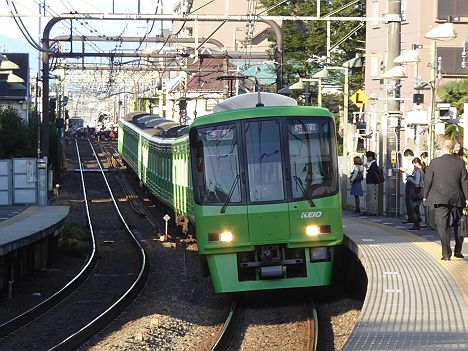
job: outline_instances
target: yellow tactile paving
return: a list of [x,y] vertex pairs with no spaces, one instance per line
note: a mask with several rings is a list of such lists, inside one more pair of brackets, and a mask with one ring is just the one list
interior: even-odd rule
[[372,225],[383,230],[388,231],[401,237],[412,243],[430,255],[446,269],[459,288],[461,293],[463,296],[466,303],[468,304],[468,261],[466,255],[464,260],[451,257],[452,261],[444,261],[440,260],[441,256],[441,246],[424,238],[404,230],[395,228],[382,224],[368,221],[364,219],[348,217],[346,218],[367,224],[372,223]]

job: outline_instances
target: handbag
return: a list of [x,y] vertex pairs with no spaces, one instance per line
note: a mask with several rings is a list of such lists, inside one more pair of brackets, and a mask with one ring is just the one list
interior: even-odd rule
[[464,209],[462,212],[462,214],[459,223],[459,229],[458,233],[460,237],[468,237],[468,209]]
[[356,177],[352,182],[353,183],[361,182],[364,178],[363,176],[363,172],[362,171],[358,171]]
[[422,188],[423,187],[412,187],[411,186],[409,196],[410,194],[410,199],[418,201],[423,199]]

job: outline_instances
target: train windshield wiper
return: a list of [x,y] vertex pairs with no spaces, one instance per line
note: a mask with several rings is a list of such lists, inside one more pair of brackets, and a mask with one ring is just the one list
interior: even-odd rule
[[299,186],[303,194],[303,197],[308,200],[309,203],[311,207],[315,207],[315,205],[313,201],[310,197],[306,195],[306,191],[304,187],[301,179],[296,176],[293,176],[293,178],[298,186]]
[[221,207],[220,213],[225,213],[225,210],[229,203],[231,199],[233,192],[238,181],[240,177],[239,174],[237,174],[232,185],[226,200],[225,201],[222,208]]

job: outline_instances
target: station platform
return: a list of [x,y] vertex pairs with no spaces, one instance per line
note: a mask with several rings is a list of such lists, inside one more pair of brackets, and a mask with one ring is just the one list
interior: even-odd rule
[[10,252],[29,245],[50,235],[54,236],[58,234],[69,211],[69,206],[48,206],[44,207],[32,206],[26,208],[15,206],[13,207],[2,207],[2,212],[4,220],[0,221],[0,257],[5,255]]
[[367,292],[360,316],[342,351],[361,350],[423,350],[427,351],[454,350],[468,350],[468,258],[467,249],[468,243],[464,244],[465,259],[454,258],[450,261],[441,261],[441,249],[437,231],[425,228],[415,232],[408,231],[409,225],[402,224],[400,219],[384,217],[358,217],[350,215],[343,215],[343,222],[345,237],[345,245],[351,249],[362,263],[368,278]]

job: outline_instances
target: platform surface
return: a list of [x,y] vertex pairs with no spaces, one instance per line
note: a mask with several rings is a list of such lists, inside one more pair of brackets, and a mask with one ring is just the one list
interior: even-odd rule
[[15,214],[18,209],[12,210],[3,207],[4,212],[14,214],[7,219],[0,222],[0,257],[12,251],[21,247],[26,246],[49,235],[56,235],[63,224],[64,220],[68,214],[69,210],[69,206],[47,206],[45,207],[31,206]]
[[28,206],[0,206],[0,223],[13,217],[17,215],[26,209],[27,209]]
[[346,237],[346,244],[359,258],[366,272],[368,279],[367,293],[360,316],[353,331],[342,350],[423,350],[427,351],[454,350],[468,350],[468,255],[464,260],[452,258],[452,261],[441,261],[441,248],[436,231],[424,229],[416,234],[408,231],[409,226],[401,224],[398,220],[381,217],[365,217],[344,216],[343,224]]

